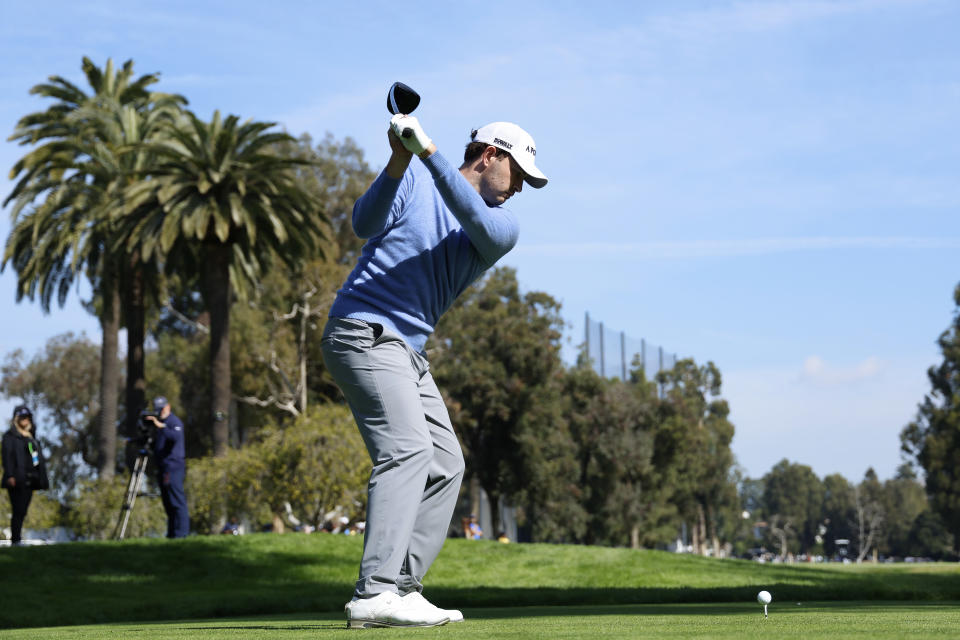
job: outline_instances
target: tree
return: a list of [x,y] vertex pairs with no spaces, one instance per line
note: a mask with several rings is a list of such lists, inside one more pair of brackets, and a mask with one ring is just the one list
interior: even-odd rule
[[905,427],[901,434],[902,450],[925,470],[926,487],[932,509],[937,513],[956,540],[960,540],[960,284],[954,289],[954,301],[957,306],[951,326],[940,335],[938,343],[944,359],[938,366],[930,367],[927,374],[932,388],[920,405],[916,419]]
[[[120,324],[120,288],[125,279],[131,260],[115,248],[111,212],[122,206],[122,192],[134,171],[142,170],[145,159],[137,144],[157,128],[155,124],[184,101],[182,97],[146,91],[148,86],[158,81],[158,74],[147,74],[133,81],[133,61],[127,61],[118,73],[109,59],[102,71],[85,56],[82,67],[93,93],[89,95],[61,77],[52,76],[49,83],[35,86],[30,92],[57,100],[47,110],[22,117],[13,136],[21,145],[43,143],[15,163],[10,175],[20,178],[4,204],[15,201],[13,226],[2,265],[12,261],[18,273],[17,298],[39,294],[45,312],[55,291],[62,307],[74,278],[85,269],[92,283],[103,334],[102,346],[101,389],[112,391],[120,374],[116,368],[117,334]],[[112,475],[116,433],[117,397],[104,394],[101,398],[98,470],[106,480]],[[127,318],[130,339],[128,384],[131,389],[142,385],[142,344],[142,329]],[[128,389],[127,407],[129,418],[133,396]],[[39,201],[31,211],[24,209]]]
[[256,297],[235,314],[244,335],[257,334],[260,339],[244,341],[245,347],[234,367],[236,400],[248,406],[274,408],[294,416],[302,415],[313,402],[336,399],[339,393],[322,363],[322,357],[313,347],[319,344],[323,328],[338,287],[346,276],[344,267],[324,259],[316,259],[299,266],[295,272],[278,265],[267,272],[258,286]]
[[882,487],[876,474],[872,468],[868,468],[862,482],[854,488],[855,530],[858,547],[857,563],[861,562],[875,546],[881,534],[881,530],[885,517],[882,504]]
[[653,394],[640,395],[627,382],[609,381],[598,399],[600,412],[595,428],[593,445],[582,453],[590,459],[584,473],[589,493],[587,497],[592,517],[590,531],[597,542],[640,549],[642,534],[656,528],[658,516],[654,483],[653,451],[656,404]]
[[211,428],[214,456],[225,456],[229,437],[228,415],[232,397],[230,358],[230,310],[234,294],[245,296],[248,284],[255,284],[267,264],[277,257],[293,268],[298,261],[317,256],[325,219],[314,197],[299,185],[293,169],[309,162],[279,155],[271,147],[294,140],[288,134],[268,132],[275,124],[249,121],[242,123],[233,114],[224,119],[217,110],[208,124],[189,112],[174,126],[167,127],[169,138],[149,146],[162,159],[151,171],[151,180],[141,180],[128,189],[123,231],[129,250],[139,245],[143,261],[158,259],[169,272],[200,272],[201,289],[210,319]]
[[518,457],[523,462],[516,468],[518,489],[512,492],[511,498],[519,508],[518,519],[529,531],[531,540],[554,542],[580,542],[588,532],[587,489],[583,484],[578,461],[579,445],[573,433],[573,419],[568,410],[568,392],[571,387],[566,373],[559,369],[536,393],[530,405],[521,418],[515,436],[519,450]]
[[189,466],[187,472],[191,490],[189,495],[191,519],[197,529],[212,531],[218,527],[224,511],[232,517],[247,517],[255,521],[272,520],[275,532],[280,533],[285,513],[297,514],[300,521],[320,527],[327,513],[340,510],[359,516],[363,511],[370,468],[369,458],[349,410],[343,405],[326,405],[314,408],[283,426],[271,425],[262,430],[242,449],[230,449],[224,457],[198,460]]
[[258,474],[256,478],[258,493],[269,506],[276,522],[287,504],[300,519],[318,528],[324,524],[324,515],[339,508],[359,514],[364,510],[353,506],[366,504],[366,486],[370,473],[369,457],[349,410],[342,406],[328,405],[315,408],[300,416],[287,427],[264,432],[261,439],[255,444]]
[[125,190],[138,181],[147,178],[156,160],[147,143],[154,142],[163,136],[167,126],[178,117],[183,98],[164,94],[150,94],[146,102],[135,106],[110,103],[94,108],[81,108],[76,115],[87,121],[98,141],[90,155],[92,165],[102,168],[111,185],[111,196],[108,220],[98,222],[106,228],[105,251],[119,282],[124,324],[127,330],[126,433],[136,433],[141,411],[146,405],[145,350],[147,299],[156,301],[162,288],[157,264],[143,259],[141,246],[121,237],[115,217],[124,208]]
[[736,466],[734,473],[739,501],[740,510],[740,518],[735,521],[731,521],[728,530],[729,539],[732,543],[732,553],[737,557],[751,557],[752,551],[757,545],[757,523],[763,519],[763,508],[762,504],[763,490],[762,480],[750,478],[742,468]]
[[764,485],[762,479],[754,479],[747,477],[743,477],[740,482],[739,488],[740,502],[743,509],[749,513],[751,518],[755,519],[762,516],[764,507],[763,502]]
[[791,545],[792,550],[806,551],[815,544],[821,518],[824,495],[823,484],[810,467],[796,463],[791,463],[786,458],[775,465],[764,477],[764,500],[765,509],[771,522],[777,517],[782,524],[788,523],[797,536],[798,546]]
[[712,361],[701,367],[689,358],[677,362],[671,370],[658,372],[656,379],[667,391],[659,407],[659,422],[654,458],[663,480],[675,489],[673,498],[684,518],[693,523],[693,545],[696,553],[706,553],[711,546],[714,554],[720,553],[718,531],[722,522],[729,523],[740,516],[735,482],[732,475],[734,461],[730,446],[735,429],[727,419],[729,408],[726,402],[718,397],[721,391],[722,381],[720,372]]
[[790,552],[790,544],[796,535],[796,531],[793,522],[788,516],[784,516],[780,514],[774,514],[770,519],[768,523],[769,531],[778,545],[779,549],[779,554],[781,558],[786,558]]
[[[323,363],[320,351],[320,339],[329,307],[352,265],[345,264],[341,257],[357,242],[348,220],[354,203],[375,176],[363,160],[363,154],[349,138],[339,143],[329,134],[314,147],[309,135],[276,145],[277,153],[309,162],[291,168],[298,185],[318,201],[320,209],[327,212],[333,232],[321,239],[322,256],[300,261],[292,268],[278,261],[266,265],[244,304],[235,304],[231,311],[231,373],[233,397],[237,404],[229,422],[231,444],[241,445],[261,427],[272,410],[278,409],[292,416],[302,413],[309,404],[340,400],[340,392]],[[172,331],[185,337],[207,339],[209,319],[194,279],[180,276],[168,278],[167,302],[160,315],[157,333]]]
[[823,480],[824,495],[822,513],[823,534],[819,534],[823,541],[824,552],[831,557],[845,548],[837,544],[836,540],[851,540],[855,537],[854,526],[856,520],[854,488],[848,480],[838,472],[827,476]]
[[498,526],[500,498],[520,490],[518,471],[524,465],[518,435],[523,417],[534,405],[541,391],[561,365],[559,354],[562,324],[560,305],[549,295],[539,292],[520,293],[514,269],[502,267],[493,270],[480,282],[468,289],[441,319],[428,345],[428,351],[438,386],[446,393],[454,424],[464,444],[467,472],[478,478],[490,501],[495,531]]
[[941,560],[955,560],[957,555],[955,551],[955,537],[945,526],[941,517],[935,511],[927,510],[919,514],[912,524],[908,537],[908,555],[916,557],[924,557]]
[[[85,337],[67,333],[49,339],[42,351],[28,360],[20,349],[7,354],[1,369],[0,391],[7,398],[17,398],[31,407],[35,415],[38,438],[47,455],[52,490],[61,497],[69,494],[77,481],[89,476],[89,469],[97,469],[99,464],[97,440],[99,433],[95,428],[98,410],[96,399],[99,392],[97,373],[99,369],[99,349]],[[112,470],[117,461],[115,452],[109,461]],[[116,386],[112,392],[116,395],[119,390]]]
[[895,477],[884,482],[882,494],[882,502],[885,515],[884,536],[879,546],[882,553],[901,557],[909,555],[908,544],[910,530],[917,517],[929,508],[923,485],[919,482],[911,465],[903,464],[898,469]]
[[332,244],[328,258],[346,267],[353,267],[365,240],[356,236],[351,225],[351,219],[354,202],[364,193],[376,176],[365,160],[363,151],[349,135],[339,142],[329,131],[315,146],[310,135],[303,134],[293,143],[279,144],[279,151],[284,155],[299,158],[310,163],[295,168],[298,182],[321,203],[329,221]]

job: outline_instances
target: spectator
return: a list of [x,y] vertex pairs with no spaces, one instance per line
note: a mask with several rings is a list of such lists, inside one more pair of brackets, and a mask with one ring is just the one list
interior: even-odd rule
[[234,535],[240,535],[239,523],[236,517],[231,517],[230,521],[226,523],[220,532],[221,534]]
[[470,518],[465,536],[469,539],[480,540],[483,536],[483,532],[478,523],[477,517],[471,514]]
[[11,541],[15,546],[21,543],[22,527],[34,490],[44,490],[50,488],[43,453],[35,437],[36,428],[33,422],[31,411],[24,405],[19,405],[14,409],[11,427],[2,437],[3,484],[6,488],[11,502]]

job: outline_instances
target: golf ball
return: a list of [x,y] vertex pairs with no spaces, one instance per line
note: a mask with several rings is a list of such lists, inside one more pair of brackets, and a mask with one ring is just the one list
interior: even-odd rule
[[772,597],[770,593],[764,590],[759,592],[757,596],[757,601],[761,604],[767,605],[772,601]]

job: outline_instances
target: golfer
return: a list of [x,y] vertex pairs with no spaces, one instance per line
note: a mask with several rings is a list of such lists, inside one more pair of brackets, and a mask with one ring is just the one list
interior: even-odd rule
[[354,206],[352,224],[357,236],[367,239],[357,263],[332,305],[321,344],[325,363],[347,399],[372,460],[363,555],[353,598],[345,607],[349,627],[435,626],[464,619],[460,611],[439,609],[422,597],[422,579],[443,546],[458,496],[464,468],[463,456],[442,398],[430,372],[423,348],[441,315],[465,289],[515,245],[519,231],[515,215],[501,206],[527,183],[536,189],[545,186],[548,178],[535,166],[536,150],[532,136],[515,124],[497,121],[473,132],[458,170],[444,158],[413,116],[395,115],[387,133],[392,154],[384,170]]

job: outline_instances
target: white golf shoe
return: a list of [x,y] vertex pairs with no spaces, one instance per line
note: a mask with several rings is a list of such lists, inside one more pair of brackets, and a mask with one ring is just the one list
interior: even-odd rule
[[392,592],[385,592],[371,598],[355,599],[345,605],[348,628],[393,627],[428,627],[444,625],[449,621],[449,617],[436,608],[432,610],[421,607],[412,606],[411,602]]
[[427,600],[420,592],[413,591],[401,597],[404,602],[409,602],[412,608],[417,608],[432,612],[438,615],[442,615],[447,617],[451,623],[460,622],[464,620],[463,614],[458,610],[447,610],[438,608]]

